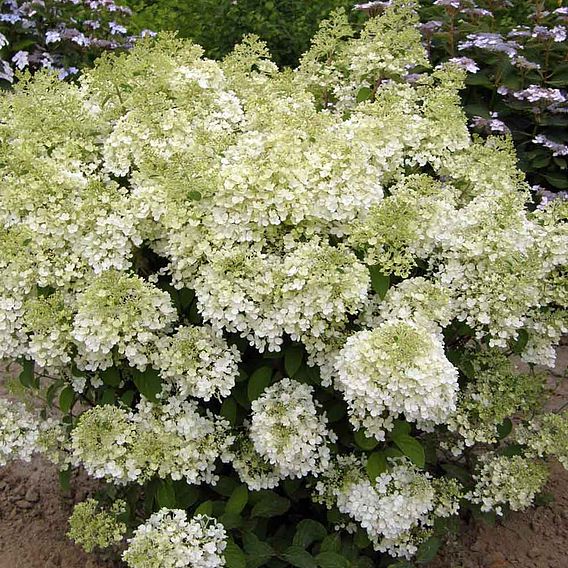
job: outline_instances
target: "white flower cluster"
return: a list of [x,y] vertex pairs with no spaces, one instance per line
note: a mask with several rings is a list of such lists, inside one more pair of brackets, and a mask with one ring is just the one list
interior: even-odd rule
[[486,454],[481,458],[478,470],[474,475],[475,488],[466,496],[472,503],[479,504],[482,511],[486,512],[493,511],[498,515],[503,515],[503,506],[507,506],[514,511],[519,511],[532,505],[535,497],[543,488],[548,476],[548,471],[545,464],[519,456],[510,457]]
[[78,366],[89,370],[104,369],[113,365],[113,348],[121,356],[127,359],[131,366],[145,369],[149,362],[148,351],[159,337],[160,332],[166,332],[174,320],[176,311],[168,294],[145,282],[140,278],[128,276],[115,271],[108,271],[94,279],[92,283],[77,297],[77,313],[74,318],[72,334],[78,346]]
[[201,515],[188,519],[185,511],[177,509],[162,509],[152,515],[145,523],[138,526],[129,542],[128,548],[123,554],[124,560],[130,568],[215,568],[225,566],[225,561],[223,553],[226,547],[227,534],[222,524],[207,516]]
[[155,344],[155,353],[153,357],[153,367],[159,370],[161,375],[174,395],[182,399],[191,396],[208,401],[212,397],[227,397],[235,384],[235,380],[238,375],[238,364],[240,360],[240,353],[235,346],[229,346],[222,336],[214,332],[209,325],[198,327],[180,326],[174,335],[158,339]]
[[40,428],[38,420],[23,404],[11,402],[6,399],[0,399],[0,466],[6,465],[9,460],[20,460],[29,461],[33,453],[37,450],[40,433]]
[[515,431],[515,438],[519,443],[527,446],[526,455],[542,458],[551,456],[556,458],[562,464],[564,468],[568,469],[568,412],[562,413],[547,413],[538,418],[532,420],[527,424],[518,426]]
[[334,440],[334,434],[327,429],[327,421],[325,413],[318,413],[318,404],[313,400],[313,387],[285,378],[277,383],[267,388],[259,398],[251,403],[252,415],[250,429],[250,437],[258,454],[276,467],[281,476],[302,477],[311,473],[316,475],[329,466],[330,458],[329,442]]
[[436,482],[426,473],[420,473],[415,466],[404,460],[392,463],[390,469],[371,482],[363,473],[362,463],[352,456],[338,457],[334,468],[324,473],[324,477],[316,486],[316,492],[328,505],[335,504],[341,513],[346,514],[359,523],[366,531],[376,550],[387,551],[394,556],[410,557],[415,553],[420,542],[426,538],[435,517],[449,516],[457,513],[460,494],[458,485],[453,480],[446,480],[443,485]]
[[337,376],[335,385],[342,393],[349,406],[350,419],[355,428],[363,428],[367,434],[381,440],[385,439],[385,430],[391,430],[393,419],[403,414],[407,421],[415,421],[422,427],[443,423],[455,408],[458,388],[458,372],[445,356],[443,340],[439,329],[412,321],[393,320],[384,322],[372,331],[360,331],[347,340],[336,361]]
[[332,247],[316,238],[306,243],[301,243],[284,255],[268,254],[240,247],[212,254],[209,264],[205,266],[195,282],[195,287],[201,313],[216,328],[240,333],[259,349],[279,350],[285,333],[295,340],[301,340],[310,345],[317,345],[336,328],[344,329],[350,314],[355,314],[366,303],[370,279],[366,267],[360,263],[352,252],[344,248]]
[[229,423],[208,413],[204,416],[199,414],[197,403],[180,401],[174,398],[161,405],[142,400],[137,407],[137,412],[130,412],[114,406],[98,406],[82,414],[71,434],[72,457],[75,464],[81,464],[89,474],[97,478],[104,478],[122,484],[134,481],[142,483],[153,477],[180,479],[185,478],[188,483],[205,483],[215,484],[217,478],[214,472],[216,459],[225,455],[234,438],[228,434]]

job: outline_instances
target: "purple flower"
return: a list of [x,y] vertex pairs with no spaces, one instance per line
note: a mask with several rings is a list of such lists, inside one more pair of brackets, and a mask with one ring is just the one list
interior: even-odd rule
[[541,87],[537,85],[530,85],[529,87],[523,90],[512,93],[512,96],[518,100],[525,100],[531,102],[543,102],[549,104],[566,102],[566,96],[558,89]]
[[474,116],[472,119],[472,126],[477,129],[484,130],[490,133],[494,133],[505,134],[510,131],[506,124],[498,118],[498,114],[495,112],[490,112],[490,118],[484,118],[480,116]]
[[476,73],[479,71],[479,67],[473,59],[466,57],[460,57],[458,58],[452,58],[448,61],[455,64],[464,70],[471,73]]
[[540,134],[533,138],[533,143],[544,146],[545,147],[553,152],[553,156],[557,157],[560,156],[568,156],[568,146],[554,141],[544,135]]
[[61,36],[59,32],[51,30],[45,33],[45,42],[46,44],[59,42],[61,40]]
[[499,33],[479,32],[481,33],[470,34],[466,35],[467,41],[462,42],[458,45],[458,49],[460,50],[476,48],[499,53],[503,53],[512,58],[517,55],[517,50],[521,47],[517,42],[505,40]]
[[421,24],[418,26],[423,35],[430,36],[437,31],[442,28],[443,24],[441,21],[433,20]]
[[18,69],[22,70],[23,69],[28,65],[29,61],[28,52],[26,51],[20,50],[12,57],[12,61]]
[[127,33],[127,29],[123,26],[111,21],[110,23],[109,21],[109,28],[112,35],[121,34],[125,34]]
[[355,4],[353,8],[356,10],[365,11],[383,10],[390,6],[393,3],[389,0],[385,1],[374,0],[376,1],[371,1],[364,3],[359,4]]

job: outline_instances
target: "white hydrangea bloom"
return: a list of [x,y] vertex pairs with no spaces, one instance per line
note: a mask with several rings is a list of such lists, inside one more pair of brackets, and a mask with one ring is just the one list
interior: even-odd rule
[[37,451],[40,434],[40,427],[38,418],[28,411],[23,404],[0,398],[0,467],[5,465],[8,461],[17,459],[27,461],[31,459],[33,453]]
[[426,473],[420,473],[415,466],[404,460],[392,463],[390,470],[378,476],[374,482],[370,481],[364,473],[361,462],[351,456],[338,458],[335,468],[324,473],[324,477],[316,486],[316,491],[327,504],[335,504],[340,511],[357,521],[367,533],[375,549],[397,556],[410,557],[417,552],[418,545],[428,536],[428,530],[436,516],[449,516],[457,513],[460,493],[458,486],[454,481],[448,479],[445,485],[437,483]]
[[510,457],[486,454],[480,459],[480,466],[474,475],[475,487],[466,497],[474,504],[479,504],[483,512],[495,511],[497,515],[503,515],[503,506],[507,506],[514,511],[522,510],[532,505],[535,497],[543,488],[548,476],[548,470],[544,464],[519,456]]
[[277,383],[267,388],[259,398],[251,403],[252,415],[250,429],[250,437],[257,452],[276,467],[283,476],[302,477],[311,473],[316,475],[328,466],[330,458],[329,441],[333,441],[334,435],[328,429],[325,413],[319,413],[317,403],[313,398],[313,387],[285,378]]
[[137,527],[122,557],[130,568],[215,568],[225,566],[224,551],[226,546],[227,534],[222,524],[212,518],[205,515],[198,515],[192,518],[188,519],[185,511],[177,509],[162,509],[155,513],[144,523]]
[[161,333],[168,331],[176,316],[176,311],[172,304],[169,294],[145,282],[141,278],[108,270],[97,277],[77,298],[77,311],[73,323],[72,335],[78,347],[78,366],[89,370],[104,369],[113,365],[113,349],[133,366],[143,370],[149,364],[148,349],[159,337]]
[[386,431],[392,427],[392,420],[402,414],[409,421],[416,421],[421,427],[444,422],[455,408],[458,388],[458,372],[445,356],[442,335],[433,324],[426,326],[419,322],[394,320],[385,322],[372,331],[363,330],[350,337],[336,359],[336,388],[341,391],[349,407],[350,419],[355,428],[364,428],[368,435],[383,441]]
[[238,375],[238,364],[240,360],[240,354],[236,346],[229,346],[225,340],[209,326],[205,325],[201,327],[191,327],[183,326],[179,327],[173,336],[168,336],[157,340],[153,357],[153,367],[160,370],[160,374],[176,397],[184,398],[192,396],[208,401],[212,397],[228,397],[235,383],[235,379]]

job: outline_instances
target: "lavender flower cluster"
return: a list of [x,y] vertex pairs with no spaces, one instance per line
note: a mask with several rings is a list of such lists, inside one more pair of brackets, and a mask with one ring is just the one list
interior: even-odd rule
[[29,1],[15,0],[3,0],[0,4],[0,79],[12,83],[17,70],[28,70],[48,69],[56,71],[61,79],[77,74],[82,66],[90,63],[105,50],[117,50],[131,47],[136,38],[128,33],[127,25],[132,12],[129,7],[118,4],[113,0],[33,0]]

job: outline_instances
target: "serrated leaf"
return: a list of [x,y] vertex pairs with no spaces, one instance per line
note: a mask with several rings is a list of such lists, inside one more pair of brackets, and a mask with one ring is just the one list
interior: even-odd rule
[[160,480],[156,493],[156,500],[160,508],[167,508],[172,509],[176,507],[176,496],[174,488],[170,480]]
[[423,447],[419,441],[411,436],[402,434],[401,435],[393,436],[392,438],[397,447],[401,450],[403,454],[407,457],[416,465],[422,468],[425,464],[425,452]]
[[291,345],[286,348],[284,356],[284,366],[288,377],[293,378],[296,374],[302,365],[304,355],[302,347],[297,345]]
[[349,568],[350,562],[345,558],[339,554],[335,552],[329,551],[324,551],[317,555],[315,558],[317,565],[321,568]]
[[75,393],[71,386],[66,386],[61,392],[59,396],[59,408],[64,414],[68,414],[73,406],[75,399]]
[[102,392],[100,399],[100,404],[103,405],[114,405],[116,401],[116,392],[114,389],[110,388],[105,388]]
[[235,426],[236,422],[237,414],[237,404],[234,398],[228,398],[223,401],[220,411],[220,415],[228,420],[231,426]]
[[72,471],[70,469],[59,470],[59,481],[60,487],[62,491],[67,492],[70,490],[70,483]]
[[226,545],[225,552],[224,550],[225,566],[228,568],[246,568],[247,564],[245,555],[241,548],[233,541],[229,540]]
[[341,538],[339,533],[335,532],[332,534],[330,534],[325,537],[321,544],[320,549],[321,552],[336,552],[340,551],[341,547]]
[[248,501],[248,490],[246,485],[242,484],[235,488],[226,504],[224,512],[237,515],[241,513]]
[[248,400],[251,402],[257,399],[270,384],[272,376],[272,368],[264,366],[256,370],[250,377],[247,390]]
[[371,280],[373,290],[375,291],[381,300],[385,298],[387,292],[390,286],[390,277],[381,272],[380,266],[370,266],[369,269]]
[[508,418],[506,418],[503,422],[503,423],[497,426],[497,430],[499,437],[499,439],[503,439],[507,437],[512,431],[513,427],[513,425],[512,421]]
[[247,568],[257,568],[261,566],[274,556],[274,551],[268,543],[262,541],[253,533],[248,532],[243,535],[243,546],[246,554],[247,564]]
[[307,549],[313,543],[324,539],[327,535],[327,531],[323,524],[311,519],[304,519],[298,523],[295,534],[292,541],[293,545],[299,546]]
[[369,478],[372,482],[375,482],[376,478],[388,470],[388,465],[386,457],[384,453],[385,452],[377,451],[371,454],[368,458],[366,466],[366,470]]
[[200,504],[196,509],[193,516],[198,515],[202,515],[211,516],[213,512],[213,504],[211,500],[207,500]]
[[142,372],[138,371],[134,371],[133,376],[133,380],[140,393],[149,400],[153,402],[157,402],[157,396],[162,390],[162,381],[157,370],[149,368]]
[[316,562],[312,555],[302,548],[298,546],[293,545],[288,547],[282,557],[290,564],[295,567],[300,568],[317,568]]
[[290,507],[290,503],[289,499],[280,496],[275,493],[271,493],[263,496],[253,507],[251,513],[251,517],[257,517],[268,518],[281,515],[287,512]]
[[364,86],[365,87],[361,87],[357,93],[356,98],[356,102],[359,103],[369,100],[372,96],[373,92],[371,88]]
[[188,484],[185,480],[173,481],[174,491],[175,491],[176,507],[182,509],[187,509],[198,500],[200,493],[200,488],[197,486]]
[[22,363],[22,370],[19,375],[19,380],[21,384],[25,387],[30,388],[34,386],[34,362],[29,360],[24,360]]
[[441,540],[437,537],[431,537],[420,545],[416,554],[416,561],[420,564],[425,564],[433,560],[436,556],[441,545]]
[[119,387],[121,380],[120,371],[115,367],[111,367],[101,372],[101,378],[104,384],[113,387]]
[[369,451],[373,449],[377,446],[379,442],[373,437],[367,437],[364,430],[359,430],[354,433],[354,438],[356,443],[360,448],[364,450]]
[[529,338],[529,334],[524,328],[518,331],[517,337],[514,343],[512,348],[514,353],[521,354],[524,350],[528,342]]

